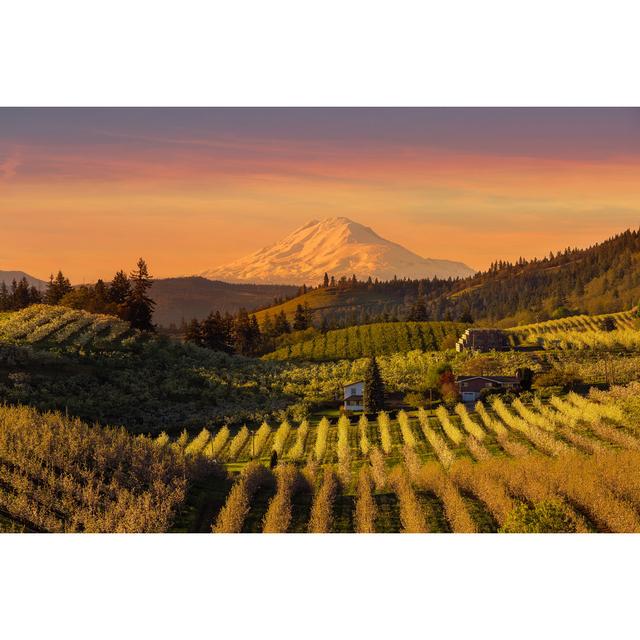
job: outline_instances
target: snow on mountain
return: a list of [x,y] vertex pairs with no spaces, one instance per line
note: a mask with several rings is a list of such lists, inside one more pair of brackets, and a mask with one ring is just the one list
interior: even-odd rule
[[232,282],[243,282],[277,284],[316,284],[321,282],[325,272],[336,277],[356,275],[359,279],[376,278],[387,281],[395,276],[399,278],[465,277],[475,273],[471,268],[460,262],[423,258],[396,243],[383,239],[370,228],[342,216],[320,220],[313,220],[296,230],[279,242],[226,265],[208,270],[199,275],[208,279]]

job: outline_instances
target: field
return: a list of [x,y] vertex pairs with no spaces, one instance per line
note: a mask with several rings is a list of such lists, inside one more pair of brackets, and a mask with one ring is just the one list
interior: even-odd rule
[[128,323],[108,315],[97,315],[60,306],[56,307],[45,305],[33,305],[18,312],[0,316],[0,340],[11,343],[63,349],[73,348],[77,349],[108,348],[120,345],[123,339],[133,335]]
[[[245,465],[215,525],[217,531],[379,531],[481,532],[518,530],[522,525],[518,514],[555,509],[565,531],[640,531],[640,488],[631,469],[640,461],[640,431],[632,420],[638,384],[629,389],[621,388],[609,394],[595,392],[590,399],[573,394],[543,403],[538,400],[526,405],[517,400],[509,407],[499,400],[471,411],[459,404],[453,414],[441,409],[434,415],[400,413],[393,421],[383,414],[375,420],[354,419],[329,425],[325,420],[295,428],[279,426],[265,432],[255,457],[263,464],[251,462],[249,439],[243,448],[226,457],[224,446],[217,455],[235,470]],[[265,468],[278,432],[286,434],[279,465],[273,473]],[[243,495],[242,518],[237,513],[238,493]]]
[[140,436],[134,437],[122,429],[92,427],[78,420],[51,413],[42,414],[28,407],[0,407],[0,531],[61,532],[165,532],[175,521],[177,510],[185,504],[187,488],[201,478],[215,474],[215,466],[204,458],[191,455],[179,445]]
[[[5,404],[0,406],[0,531],[387,532],[640,531],[640,486],[635,479],[640,457],[640,387],[633,313],[596,317],[577,316],[513,329],[518,342],[537,349],[487,354],[456,353],[446,347],[464,327],[457,323],[383,323],[333,331],[286,347],[286,352],[261,359],[230,356],[160,337],[138,335],[117,318],[37,304],[22,311],[0,315],[0,398]],[[545,384],[518,398],[490,398],[483,404],[340,418],[333,398],[343,382],[362,378],[371,353],[376,353],[387,393],[397,398],[420,387],[431,368],[447,361],[456,375],[476,371],[508,375],[528,365]],[[581,337],[585,348],[562,348],[569,334]]]
[[[176,438],[132,436],[122,429],[93,427],[58,414],[42,414],[30,408],[0,407],[0,528],[7,531],[182,531],[309,532],[475,532],[557,530],[591,532],[640,532],[640,490],[636,469],[640,462],[639,383],[605,392],[593,390],[587,398],[576,394],[508,403],[498,398],[474,408],[457,405],[454,411],[416,412],[330,420],[317,416],[293,425],[288,421],[231,429],[227,427]],[[279,454],[276,468],[268,468],[273,450]]]
[[313,361],[339,360],[344,358],[355,359],[374,355],[376,356],[415,350],[430,351],[437,351],[443,348],[451,349],[467,325],[453,322],[399,322],[395,323],[376,323],[329,331],[325,334],[316,335],[311,339],[281,348],[267,355],[264,359],[279,360],[297,359]]
[[[564,318],[515,327],[508,330],[515,338],[517,342],[524,344],[536,344],[545,348],[570,348],[571,344],[564,342],[567,335],[574,336],[579,334],[586,335],[593,344],[597,344],[599,340],[606,341],[608,333],[620,335],[637,331],[636,325],[637,315],[635,310],[616,313],[590,316],[591,315],[577,315]],[[607,328],[607,323],[611,324]]]

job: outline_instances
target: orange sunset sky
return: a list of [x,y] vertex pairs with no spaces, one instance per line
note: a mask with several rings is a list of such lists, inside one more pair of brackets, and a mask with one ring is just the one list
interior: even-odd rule
[[131,269],[139,256],[145,256],[155,277],[194,274],[236,259],[274,242],[313,218],[348,216],[425,257],[460,260],[477,269],[485,269],[492,260],[540,256],[567,246],[586,246],[640,223],[640,109],[0,109],[0,270],[22,270],[44,279],[60,267],[75,283],[110,277],[119,268]]

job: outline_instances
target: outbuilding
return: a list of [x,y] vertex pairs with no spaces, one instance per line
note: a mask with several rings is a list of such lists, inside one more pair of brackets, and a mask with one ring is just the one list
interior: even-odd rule
[[455,381],[460,395],[463,402],[474,402],[479,399],[481,392],[485,389],[519,390],[520,380],[517,376],[458,376]]

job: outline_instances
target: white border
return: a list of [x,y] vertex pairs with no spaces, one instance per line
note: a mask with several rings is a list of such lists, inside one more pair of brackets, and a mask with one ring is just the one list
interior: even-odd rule
[[311,3],[298,0],[180,0],[112,0],[95,4],[84,0],[22,0],[0,4],[1,104],[21,106],[273,106],[425,106],[553,106],[557,105],[636,106],[639,102],[637,71],[640,4],[631,0],[519,0],[457,0],[453,2],[426,0],[326,0]]
[[635,586],[640,565],[637,536],[625,535],[330,535],[182,535],[60,535],[56,536],[16,535],[2,537],[3,567],[0,588],[4,627],[30,638],[178,638],[192,635],[277,638],[397,638],[445,636],[451,638],[633,638],[637,629]]

